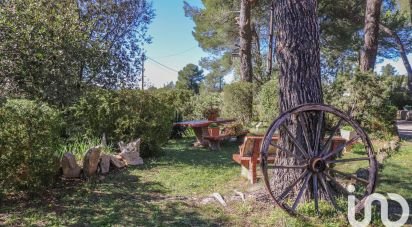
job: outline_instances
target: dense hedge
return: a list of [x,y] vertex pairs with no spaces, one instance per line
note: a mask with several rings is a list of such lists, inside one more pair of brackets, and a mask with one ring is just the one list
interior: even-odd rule
[[279,100],[278,83],[277,79],[273,79],[263,84],[265,85],[262,85],[261,89],[258,95],[258,106],[257,106],[259,113],[259,120],[262,121],[271,123],[279,114]]
[[198,95],[193,96],[190,101],[191,102],[187,104],[189,110],[184,117],[186,118],[184,119],[204,119],[205,117],[205,110],[207,110],[213,108],[219,109],[221,111],[223,104],[222,96],[220,93],[216,93],[212,92],[214,93],[202,93]]
[[0,109],[0,188],[28,189],[32,190],[44,186],[50,185],[53,181],[54,177],[57,173],[59,165],[57,150],[59,145],[61,128],[59,112],[45,104],[33,101],[12,99],[5,102]]
[[115,143],[121,140],[126,141],[139,137],[142,137],[142,145],[141,156],[146,157],[156,154],[160,150],[160,146],[166,142],[169,137],[172,126],[173,118],[173,108],[158,96],[152,93],[133,90],[128,90],[112,91],[100,89],[94,89],[89,91],[73,106],[69,110],[67,114],[68,135],[72,137],[76,135],[101,136],[105,134],[108,140]]
[[351,110],[353,103],[355,108],[352,114],[355,119],[360,122],[362,127],[367,130],[369,134],[380,138],[393,136],[396,132],[394,121],[396,114],[397,107],[391,104],[391,95],[395,91],[386,86],[385,78],[377,77],[375,74],[358,72],[352,75],[348,74],[342,74],[338,76],[334,83],[324,87],[325,95],[324,95],[326,103],[333,105],[343,110]]
[[233,118],[237,118],[238,120],[244,124],[250,123],[252,119],[253,105],[253,99],[254,87],[252,83],[241,81],[224,86],[224,94],[223,98],[224,106],[224,112],[225,116]]

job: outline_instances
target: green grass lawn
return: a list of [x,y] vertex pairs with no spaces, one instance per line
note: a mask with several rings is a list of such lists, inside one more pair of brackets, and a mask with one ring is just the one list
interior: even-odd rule
[[[224,208],[216,203],[201,205],[198,201],[214,192],[218,192],[224,195],[232,195],[234,189],[245,192],[250,186],[246,179],[240,178],[240,166],[231,160],[232,154],[238,151],[238,144],[232,143],[224,143],[222,151],[214,152],[204,149],[190,147],[193,138],[175,141],[170,141],[164,148],[164,155],[160,157],[146,160],[144,166],[136,168],[131,168],[111,173],[103,179],[96,179],[87,181],[67,182],[62,182],[53,189],[36,196],[24,195],[12,195],[0,202],[0,225],[16,225],[59,226],[63,225],[86,226],[110,226],[114,225],[123,226],[346,226],[345,217],[326,212],[319,218],[314,218],[310,224],[291,217],[269,204],[250,201],[245,203],[237,201],[228,202],[228,207]],[[390,192],[399,193],[407,198],[412,198],[412,176],[410,169],[412,162],[412,143],[404,143],[400,152],[394,155],[385,162],[385,168],[381,173],[377,192]],[[309,214],[313,211],[303,207]]]
[[403,142],[399,152],[395,154],[389,158],[384,162],[384,166],[383,170],[379,174],[379,176],[377,192],[384,193],[395,193],[399,194],[408,199],[412,206],[412,142]]
[[240,167],[231,161],[231,155],[238,150],[237,144],[233,143],[224,144],[222,151],[214,152],[204,149],[194,148],[190,146],[194,139],[171,141],[164,147],[164,155],[158,158],[147,160],[143,167],[131,168],[111,173],[103,179],[97,179],[86,182],[62,182],[55,188],[39,196],[19,195],[11,196],[0,203],[0,225],[90,225],[94,226],[123,225],[169,226],[206,225],[220,225],[225,222],[218,217],[208,217],[213,214],[215,208],[203,207],[207,211],[211,209],[209,213],[200,212],[196,205],[190,202],[193,198],[203,197],[215,192],[224,194],[234,189],[243,190],[247,185],[247,181],[239,177]]

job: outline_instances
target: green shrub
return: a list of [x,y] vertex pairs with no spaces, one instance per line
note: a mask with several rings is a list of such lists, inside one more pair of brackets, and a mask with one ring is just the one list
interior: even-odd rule
[[325,102],[346,111],[350,109],[354,103],[354,110],[352,114],[355,119],[360,122],[362,127],[370,134],[379,138],[386,137],[390,137],[394,135],[396,131],[394,123],[397,108],[391,104],[389,93],[386,90],[385,83],[383,83],[382,78],[378,77],[374,74],[368,73],[362,73],[358,72],[353,75],[346,75],[348,74],[339,75],[333,84],[325,87]]
[[117,101],[116,98],[116,92],[102,89],[90,89],[83,94],[77,103],[67,109],[65,114],[67,125],[67,137],[70,138],[87,137],[85,138],[101,137],[104,133],[109,140],[115,139],[114,131],[116,127],[115,123],[117,118],[119,117],[119,113],[115,106]]
[[262,85],[261,89],[258,95],[258,110],[260,118],[261,121],[268,122],[272,122],[279,114],[279,98],[278,83],[277,79],[273,79],[263,84],[265,85]]
[[253,84],[248,82],[241,81],[237,82],[224,86],[224,99],[223,97],[224,104],[224,116],[232,118],[236,118],[244,125],[248,123],[252,120],[253,93],[254,92],[253,88],[254,88]]
[[405,76],[387,76],[382,78],[384,89],[385,87],[385,95],[389,97],[391,105],[392,105],[396,106],[398,110],[402,110],[404,106],[412,104],[412,100],[408,91],[407,84],[406,85],[407,77]]
[[207,110],[214,108],[214,109],[218,109],[220,110],[223,104],[222,98],[220,93],[203,93],[205,94],[201,94],[193,96],[190,102],[188,107],[192,109],[192,112],[186,116],[183,116],[187,119],[204,119],[205,117],[204,115]]
[[[162,88],[158,89],[152,91],[153,94],[160,99],[161,102],[171,107],[174,111],[173,117],[173,121],[176,122],[183,121],[184,117],[190,115],[194,109],[190,106],[191,99],[194,95],[193,91],[188,90],[184,89],[174,89]],[[171,133],[170,138],[177,139],[181,138],[185,135],[187,135],[187,127],[179,126],[173,126]]]
[[21,100],[13,99],[6,102],[0,109],[0,188],[3,188],[31,190],[50,185],[53,181],[59,167],[59,159],[57,150],[59,145],[61,128],[59,112],[46,104],[38,102],[20,99]]
[[116,126],[115,133],[117,140],[128,141],[138,137],[142,137],[141,154],[144,157],[150,156],[155,154],[160,150],[160,146],[167,142],[171,132],[173,121],[173,110],[172,108],[150,93],[133,90],[122,90],[117,93],[117,101],[119,116],[115,123]]
[[150,92],[144,92],[136,90],[129,90],[111,91],[100,89],[95,89],[86,93],[68,112],[68,135],[72,137],[78,135],[84,135],[90,138],[96,137],[100,137],[105,134],[108,141],[117,144],[120,140],[127,141],[134,139],[138,137],[142,138],[142,143],[141,156],[146,157],[156,154],[160,150],[160,146],[168,140],[171,131],[173,120],[173,108],[165,103],[158,97]]

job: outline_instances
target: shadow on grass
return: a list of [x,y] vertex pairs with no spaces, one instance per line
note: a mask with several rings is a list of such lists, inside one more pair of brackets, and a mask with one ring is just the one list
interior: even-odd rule
[[217,151],[212,151],[207,148],[203,148],[193,147],[192,144],[195,138],[186,138],[184,139],[171,141],[164,147],[162,156],[154,159],[149,159],[147,163],[146,168],[151,168],[157,166],[165,165],[169,165],[169,163],[178,164],[176,165],[182,164],[195,165],[207,167],[220,166],[231,166],[236,165],[232,159],[232,154],[239,152],[239,143],[235,142],[223,141],[221,145],[221,150]]
[[141,182],[137,176],[131,175],[129,170],[123,170],[111,174],[101,181],[97,180],[93,181],[76,183],[72,182],[62,182],[55,188],[40,196],[26,196],[6,199],[0,203],[0,224],[15,225],[47,225],[92,226],[108,226],[112,225],[131,226],[186,226],[219,225],[222,220],[213,220],[203,216],[197,212],[193,204],[189,202],[166,196],[167,190],[157,182]]

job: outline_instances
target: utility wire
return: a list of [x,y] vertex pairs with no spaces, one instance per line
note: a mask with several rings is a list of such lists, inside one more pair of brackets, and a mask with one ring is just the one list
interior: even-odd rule
[[181,52],[179,52],[177,53],[164,56],[156,57],[159,58],[166,58],[180,55],[188,52],[193,49],[197,47],[197,45],[194,46],[189,48]]
[[172,68],[161,63],[156,60],[155,60],[148,56],[146,56],[147,58],[148,59],[154,62],[155,63],[156,63],[161,66],[165,68],[174,72],[178,72],[178,71]]

